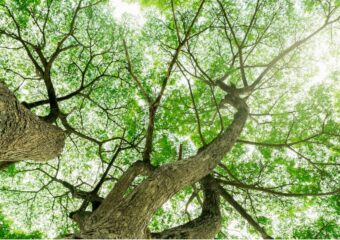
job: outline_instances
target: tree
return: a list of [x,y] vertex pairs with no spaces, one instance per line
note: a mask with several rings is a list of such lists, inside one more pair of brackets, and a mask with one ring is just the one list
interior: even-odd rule
[[64,144],[64,134],[62,130],[41,120],[18,102],[15,97],[7,88],[4,84],[0,83],[0,87],[1,99],[0,103],[1,113],[1,140],[0,144],[1,148],[0,154],[0,158],[2,162],[2,166],[6,166],[9,163],[27,159],[39,161],[48,160],[52,159],[59,155],[63,148]]
[[[339,230],[334,222],[339,209],[338,158],[339,125],[336,120],[338,107],[332,85],[308,86],[313,64],[308,46],[318,37],[326,44],[339,34],[336,28],[340,18],[338,1],[256,1],[238,2],[223,0],[206,1],[156,1],[162,8],[148,13],[147,23],[139,30],[126,23],[118,23],[111,16],[104,1],[81,0],[77,1],[16,1],[1,1],[0,10],[4,17],[0,26],[1,48],[5,51],[1,58],[1,75],[8,87],[22,100],[21,105],[1,82],[0,89],[1,105],[11,106],[0,122],[9,126],[29,122],[28,126],[39,130],[37,135],[17,128],[17,134],[1,135],[0,161],[47,160],[57,156],[63,146],[65,132],[67,136],[64,152],[56,161],[44,163],[21,162],[14,165],[2,164],[4,179],[15,177],[18,187],[5,183],[1,190],[5,197],[32,206],[36,200],[42,208],[53,209],[49,217],[54,219],[55,205],[59,205],[59,214],[70,217],[77,225],[76,230],[68,237],[85,238],[209,238],[228,235],[226,209],[234,209],[238,219],[244,219],[262,238],[301,236],[312,233],[297,228],[289,233],[282,231],[276,232],[271,229],[272,212],[280,211],[283,206],[289,208],[282,218],[289,222],[294,216],[294,204],[303,202],[308,207],[322,206],[330,213],[327,219],[319,220],[316,225],[322,227],[312,237],[339,237]],[[160,223],[167,216],[161,208],[172,198],[178,203],[187,200],[185,208],[188,217],[173,221],[177,226]],[[20,188],[20,181],[28,175],[38,180],[28,180],[33,190]],[[310,95],[304,99],[294,99],[302,90]],[[190,204],[196,206],[195,217],[191,217],[188,210]],[[59,222],[64,229],[63,234],[73,228]],[[11,151],[11,141],[16,142],[15,151]],[[336,80],[335,72],[328,78]],[[19,118],[13,110],[22,113]]]
[[1,239],[30,239],[41,238],[42,236],[42,234],[41,233],[36,231],[31,233],[25,233],[17,230],[13,231],[13,229],[11,232],[10,224],[11,226],[11,222],[6,219],[1,215],[0,214],[0,219],[1,223],[0,228],[0,235]]

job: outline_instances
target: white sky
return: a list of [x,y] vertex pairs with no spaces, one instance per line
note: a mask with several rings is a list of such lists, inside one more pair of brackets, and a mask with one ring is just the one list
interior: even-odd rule
[[[127,20],[136,27],[142,27],[145,22],[145,18],[141,6],[136,2],[131,2],[124,0],[109,0],[109,7],[115,19],[120,22],[124,22]],[[313,49],[314,53],[314,56],[319,56],[324,59],[319,59],[318,66],[318,70],[316,74],[312,78],[306,79],[307,88],[316,84],[320,84],[322,82],[329,82],[328,75],[330,71],[328,69],[334,69],[339,63],[338,61],[334,62],[334,57],[333,59],[328,56],[325,59],[325,55],[329,55],[329,46],[326,44],[320,44],[315,48]],[[185,79],[181,79],[179,84],[187,85],[187,81]]]
[[[319,56],[318,66],[318,70],[316,74],[311,78],[306,80],[309,86],[329,81],[327,76],[331,70],[338,69],[340,64],[338,59],[334,57],[330,57],[330,52],[332,48],[325,43],[325,41],[321,41],[312,45],[314,53],[314,56]],[[143,15],[143,11],[138,3],[131,3],[121,0],[110,0],[109,5],[110,11],[112,11],[113,16],[118,22],[123,22],[127,19],[137,27],[143,26],[145,19]],[[229,232],[233,234],[242,238],[250,238],[251,236],[248,232],[245,224],[243,228],[239,226],[239,222],[235,221],[231,221],[227,228]],[[306,212],[309,218],[314,219],[318,217],[318,213],[317,209],[309,208]],[[279,220],[275,220],[275,215],[271,213],[270,217],[274,218],[273,225],[273,229],[279,229],[282,222]],[[19,228],[25,229],[25,225],[21,225],[20,221],[14,217],[12,218],[16,225],[21,227]],[[50,236],[54,236],[56,234],[52,227],[49,232],[46,233]],[[16,214],[13,210],[9,210],[8,216],[15,216]],[[44,215],[40,215],[40,218],[45,221],[51,221]],[[180,80],[183,85],[187,85],[187,82],[184,78]],[[23,182],[30,183],[30,179],[23,179]],[[336,43],[339,43],[339,38],[335,38]],[[91,169],[97,169],[94,165]],[[140,104],[145,104],[141,100]],[[165,208],[169,205],[165,204],[164,206]],[[192,205],[189,207],[193,207]]]
[[123,21],[126,17],[130,17],[133,23],[134,23],[140,26],[144,24],[145,20],[140,5],[137,3],[131,3],[121,0],[110,0],[109,5],[109,6],[112,10],[113,15],[116,20],[119,21]]

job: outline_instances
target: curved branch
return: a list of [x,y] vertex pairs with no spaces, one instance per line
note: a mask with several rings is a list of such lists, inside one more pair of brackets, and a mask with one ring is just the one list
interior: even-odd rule
[[65,138],[63,130],[56,126],[45,122],[40,119],[18,102],[15,97],[4,84],[0,82],[0,161],[14,161],[27,160],[44,161],[52,159],[58,156],[62,151],[64,146]]
[[152,238],[161,239],[210,239],[215,237],[220,230],[221,226],[221,215],[219,207],[219,195],[215,185],[214,180],[212,176],[208,175],[208,176],[202,179],[201,182],[202,188],[203,186],[204,198],[203,207],[201,215],[197,218],[185,224],[169,229],[163,231],[158,233],[151,233]]
[[112,211],[112,206],[117,206],[119,203],[124,197],[124,195],[134,179],[139,175],[151,175],[151,174],[153,170],[150,165],[142,161],[138,161],[131,165],[131,166],[119,179],[115,185],[113,189],[108,195],[96,211],[93,213],[92,218],[95,219],[99,219],[111,211]]
[[[241,133],[248,116],[249,110],[244,100],[237,96],[233,95],[227,95],[224,100],[235,107],[237,111],[231,124],[228,128],[194,156],[188,159],[165,165],[157,168],[150,177],[145,180],[138,186],[124,199],[117,205],[110,201],[110,196],[114,197],[116,191],[114,188],[109,195],[95,213],[96,217],[90,217],[87,230],[82,232],[81,236],[98,238],[105,237],[115,238],[116,237],[134,238],[147,237],[146,232],[147,226],[156,210],[164,204],[168,199],[182,188],[198,181],[211,172],[221,160],[232,148]],[[125,222],[129,222],[131,226],[134,226],[134,230],[130,232],[129,226],[121,225]],[[108,234],[102,235],[102,231],[106,232],[110,229],[116,229],[116,231]],[[135,209],[139,209],[138,213]]]

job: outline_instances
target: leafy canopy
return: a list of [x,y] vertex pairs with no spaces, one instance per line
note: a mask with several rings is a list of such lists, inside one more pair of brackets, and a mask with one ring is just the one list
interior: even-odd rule
[[[39,69],[44,60],[54,60],[49,71],[62,115],[55,123],[64,129],[68,135],[64,153],[57,159],[46,163],[20,162],[1,171],[0,204],[6,207],[3,214],[13,217],[26,229],[36,229],[52,237],[74,232],[78,228],[68,217],[71,212],[77,210],[84,200],[80,193],[92,191],[99,181],[104,179],[97,195],[105,197],[122,174],[134,162],[142,157],[149,117],[149,111],[146,95],[155,100],[162,86],[169,61],[193,19],[200,1],[142,1],[145,24],[135,27],[141,19],[126,18],[122,20],[115,19],[107,3],[98,1],[44,1],[0,0],[0,47],[0,76],[21,101],[39,116],[46,116],[50,110],[46,88]],[[294,238],[340,238],[339,213],[340,209],[339,190],[339,113],[340,109],[339,74],[339,21],[335,21],[305,43],[284,57],[270,69],[261,83],[247,100],[251,113],[238,143],[213,172],[222,185],[267,232],[275,237]],[[182,49],[176,62],[156,115],[151,162],[155,167],[178,160],[181,147],[183,159],[195,154],[199,148],[210,142],[231,123],[234,109],[220,105],[226,93],[212,83],[221,78],[230,86],[241,89],[244,77],[252,84],[274,57],[296,42],[305,38],[324,24],[326,20],[333,21],[338,15],[339,1],[222,1],[207,1],[201,14],[191,29],[189,40]],[[150,226],[151,231],[159,231],[185,222],[199,215],[202,192],[196,184],[184,189],[173,197],[156,213]],[[226,202],[222,202],[223,227],[218,237],[255,237],[258,233]],[[0,238],[40,238],[40,233],[27,234],[10,232],[8,223],[1,217]],[[243,60],[238,59],[242,42]],[[130,190],[144,179],[136,179]],[[109,173],[103,175],[109,165]]]

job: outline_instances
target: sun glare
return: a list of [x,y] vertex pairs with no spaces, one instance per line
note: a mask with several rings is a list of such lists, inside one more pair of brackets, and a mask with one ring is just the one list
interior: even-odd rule
[[119,0],[110,0],[109,5],[109,6],[112,11],[114,18],[118,21],[123,21],[127,18],[125,17],[130,17],[134,23],[138,26],[142,26],[143,25],[145,21],[140,5],[137,3],[129,3],[125,1]]

